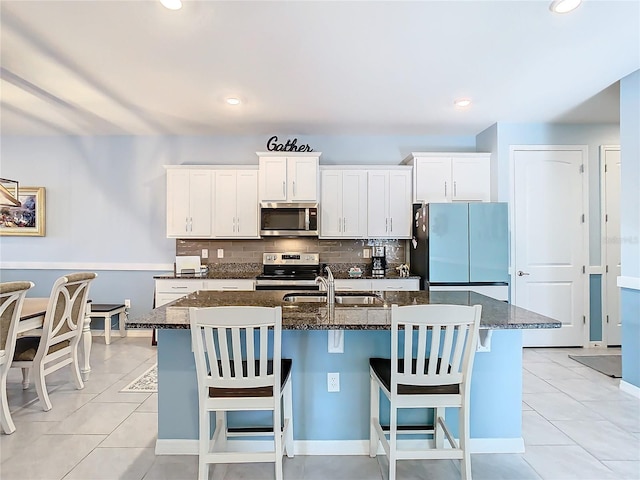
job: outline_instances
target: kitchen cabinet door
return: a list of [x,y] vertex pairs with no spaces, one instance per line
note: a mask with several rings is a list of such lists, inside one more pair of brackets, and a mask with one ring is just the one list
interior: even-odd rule
[[411,227],[412,205],[411,201],[412,195],[412,182],[411,171],[407,170],[393,171],[389,171],[389,191],[388,208],[389,224],[388,235],[393,238],[411,238]]
[[325,238],[362,238],[367,236],[367,172],[362,170],[332,170],[321,171],[321,189],[320,208],[321,214],[320,237]]
[[318,170],[318,159],[311,157],[305,157],[301,158],[287,158],[287,185],[288,191],[287,200],[293,202],[317,202],[318,198],[317,192]]
[[453,187],[452,192],[452,201],[467,201],[472,202],[476,201],[485,202],[490,202],[490,162],[488,158],[459,158],[453,157],[451,166]]
[[167,236],[171,238],[186,238],[191,237],[206,238],[211,236],[212,216],[212,174],[210,170],[174,169],[176,170],[167,170]]
[[345,170],[342,173],[342,236],[348,238],[363,238],[367,236],[367,171]]
[[214,236],[220,238],[258,238],[257,170],[217,170],[215,174],[215,193]]
[[368,237],[373,238],[410,238],[411,232],[411,216],[412,212],[411,195],[411,170],[405,169],[401,170],[372,170],[368,172],[367,222]]
[[451,183],[451,161],[450,157],[430,157],[428,158],[417,158],[415,161],[415,183],[414,187],[415,191],[414,202],[440,203],[450,201]]
[[286,201],[287,197],[287,157],[265,157],[260,159],[260,197],[261,201]]
[[307,156],[298,157],[292,156],[260,156],[259,161],[260,192],[259,196],[260,201],[273,202],[289,202],[294,203],[318,201],[318,172],[319,156]]
[[319,236],[325,238],[333,238],[342,236],[342,207],[343,203],[342,194],[342,170],[323,170],[321,174],[321,196],[319,204],[320,212],[320,229]]
[[456,282],[469,282],[469,250],[468,203],[434,203],[429,205],[429,224],[428,228],[429,238],[429,281],[433,283]]
[[259,238],[258,223],[259,214],[258,207],[258,172],[255,170],[239,170],[237,173],[236,214],[237,219],[236,226],[236,236],[244,238]]
[[388,180],[390,172],[383,170],[368,172],[367,222],[368,238],[387,238],[388,234],[388,212],[389,184]]

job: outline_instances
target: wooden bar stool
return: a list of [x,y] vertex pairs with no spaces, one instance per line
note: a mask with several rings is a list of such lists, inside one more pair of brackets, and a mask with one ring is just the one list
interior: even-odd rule
[[126,337],[125,321],[127,313],[127,309],[125,304],[102,304],[90,302],[87,307],[88,311],[87,316],[92,318],[97,317],[104,319],[105,343],[110,345],[111,337],[111,322],[112,316],[117,315],[119,316],[119,327],[120,337]]

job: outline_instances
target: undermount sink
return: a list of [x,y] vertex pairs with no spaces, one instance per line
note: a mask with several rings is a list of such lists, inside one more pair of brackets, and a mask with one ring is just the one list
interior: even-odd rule
[[[335,295],[335,304],[352,305],[364,305],[383,304],[384,302],[379,296],[373,293],[355,293],[337,292]],[[327,303],[327,298],[325,293],[288,293],[283,296],[283,301],[294,303]]]

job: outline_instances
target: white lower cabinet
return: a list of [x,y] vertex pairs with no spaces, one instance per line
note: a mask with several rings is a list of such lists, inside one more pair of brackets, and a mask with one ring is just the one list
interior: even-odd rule
[[197,279],[159,279],[155,281],[155,308],[174,301],[198,290],[202,290],[204,285],[203,280]]
[[255,281],[252,279],[213,279],[213,280],[204,280],[204,290],[219,291],[251,291],[255,290]]
[[416,278],[400,278],[396,279],[335,279],[335,290],[339,291],[416,291],[420,290],[420,281]]

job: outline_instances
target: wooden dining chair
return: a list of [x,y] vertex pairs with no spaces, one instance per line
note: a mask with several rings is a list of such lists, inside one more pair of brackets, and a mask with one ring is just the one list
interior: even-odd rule
[[26,281],[10,282],[0,283],[0,349],[0,394],[0,422],[2,429],[6,434],[10,434],[14,432],[16,428],[12,420],[8,404],[6,382],[8,373],[14,353],[17,336],[18,325],[22,308],[23,301],[28,290],[34,286],[34,283]]
[[85,388],[80,373],[78,354],[78,346],[82,333],[90,283],[97,277],[97,273],[72,273],[59,278],[53,285],[46,311],[41,336],[24,336],[17,340],[11,367],[23,368],[24,388],[29,387],[29,374],[33,373],[37,394],[44,411],[52,409],[45,382],[46,376],[70,364],[73,379],[77,389]]
[[[209,464],[264,462],[275,462],[275,479],[282,480],[282,458],[284,450],[289,457],[293,457],[293,430],[291,373],[292,363],[291,359],[281,359],[281,335],[282,307],[235,307],[189,308],[192,342],[198,383],[199,417],[199,479],[207,479],[209,474]],[[260,452],[247,452],[233,451],[231,443],[241,442],[227,440],[235,435],[227,427],[227,411],[271,411],[273,418],[272,428],[266,432],[261,428],[254,432],[254,436],[273,436],[274,447],[272,451]],[[211,412],[215,412],[215,429],[211,437]],[[251,431],[243,429],[241,436],[251,435]]]
[[[477,342],[482,306],[436,305],[414,305],[400,307],[392,304],[391,347],[391,358],[370,358],[370,456],[375,457],[381,441],[389,463],[389,480],[396,480],[396,461],[408,459],[461,459],[461,479],[471,479],[471,466],[469,448],[469,409],[471,374]],[[398,425],[398,409],[432,409],[434,414],[433,425],[422,427]],[[398,434],[405,435],[416,434],[433,437],[427,443],[429,448],[399,449]],[[447,407],[459,408],[458,441],[454,438],[445,421],[445,411]],[[390,424],[387,432],[380,422],[380,389],[390,401]],[[448,440],[451,448],[444,448],[444,437]]]

